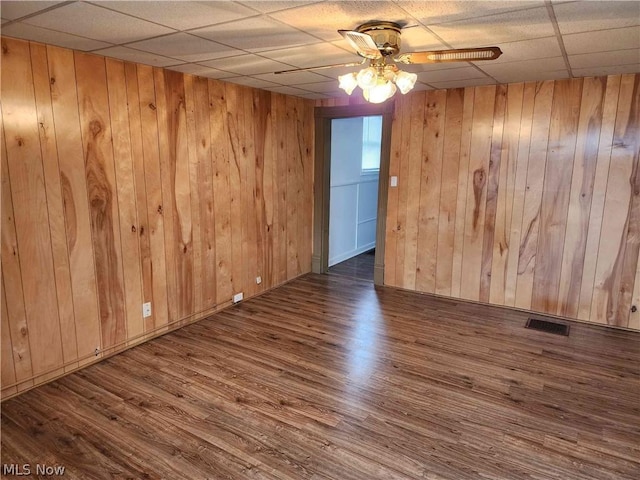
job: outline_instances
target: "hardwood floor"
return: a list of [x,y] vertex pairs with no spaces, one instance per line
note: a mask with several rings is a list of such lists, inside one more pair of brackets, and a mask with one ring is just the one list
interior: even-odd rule
[[572,323],[570,337],[558,336],[525,329],[526,314],[495,307],[485,307],[388,288],[376,289],[371,283],[340,276],[309,274],[280,288],[10,400],[2,404],[2,464],[65,466],[65,478],[234,479],[547,479],[637,479],[640,472],[640,334]]
[[374,249],[355,256],[349,259],[335,265],[329,268],[329,273],[344,276],[365,280],[372,282],[374,281],[375,249]]

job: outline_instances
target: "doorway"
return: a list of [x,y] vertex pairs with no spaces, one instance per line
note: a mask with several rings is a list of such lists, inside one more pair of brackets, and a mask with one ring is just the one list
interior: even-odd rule
[[[351,212],[352,229],[357,231],[360,224],[360,241],[351,239],[350,250],[354,255],[369,252],[369,258],[363,257],[361,263],[373,262],[373,280],[376,285],[384,284],[384,246],[391,130],[393,102],[382,104],[372,104],[335,107],[315,107],[315,133],[314,212],[312,271],[316,273],[329,273],[331,255],[332,266],[339,264],[340,257],[331,246],[330,237],[330,228],[332,193],[335,198],[334,211],[340,208],[340,200]],[[376,117],[376,120],[367,120],[369,124],[381,123],[381,137],[379,141],[379,162],[376,181],[377,198],[367,203],[360,204],[360,213],[356,210],[358,199],[352,187],[350,195],[344,193],[350,189],[343,188],[344,192],[332,191],[332,133],[334,120],[345,120],[336,124],[336,128],[344,127],[349,124],[350,119],[361,119],[351,121],[351,125],[360,122],[364,126],[364,118]],[[367,166],[371,165],[367,160],[363,165],[361,153],[358,157],[361,177],[374,173]],[[360,137],[351,143],[361,144]],[[371,184],[362,188],[371,190]],[[347,255],[349,248],[345,248],[343,254]],[[337,137],[342,136],[336,132]]]
[[382,134],[382,115],[357,117],[337,118],[331,120],[331,133],[329,221],[329,245],[328,272],[370,281],[374,279],[377,213]]

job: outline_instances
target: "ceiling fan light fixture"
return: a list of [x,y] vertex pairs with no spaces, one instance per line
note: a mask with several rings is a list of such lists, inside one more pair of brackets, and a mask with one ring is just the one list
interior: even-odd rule
[[412,90],[416,82],[417,78],[417,74],[403,71],[399,71],[395,78],[395,84],[402,94],[405,94]]
[[348,74],[342,75],[338,77],[339,83],[339,88],[343,89],[350,96],[354,90],[358,86],[358,82],[356,78],[356,73],[354,72]]

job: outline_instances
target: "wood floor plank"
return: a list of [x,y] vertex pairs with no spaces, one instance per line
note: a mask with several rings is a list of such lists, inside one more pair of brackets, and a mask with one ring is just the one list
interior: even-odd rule
[[338,275],[307,275],[265,294],[2,403],[2,463],[64,465],[69,478],[372,479],[550,478],[633,480],[640,468],[640,421],[636,404],[640,388],[640,333],[573,322],[568,338],[524,329],[527,313],[400,290]]

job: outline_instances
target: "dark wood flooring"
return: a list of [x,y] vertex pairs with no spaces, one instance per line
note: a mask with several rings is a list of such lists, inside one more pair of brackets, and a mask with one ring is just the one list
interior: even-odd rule
[[335,265],[329,268],[328,273],[338,275],[350,277],[373,282],[374,278],[375,250],[370,250]]
[[65,478],[92,479],[367,479],[637,479],[640,472],[640,334],[573,323],[568,338],[525,329],[526,315],[496,307],[486,307],[386,288],[374,288],[371,283],[340,276],[309,274],[280,288],[10,400],[2,404],[2,464],[65,466]]

